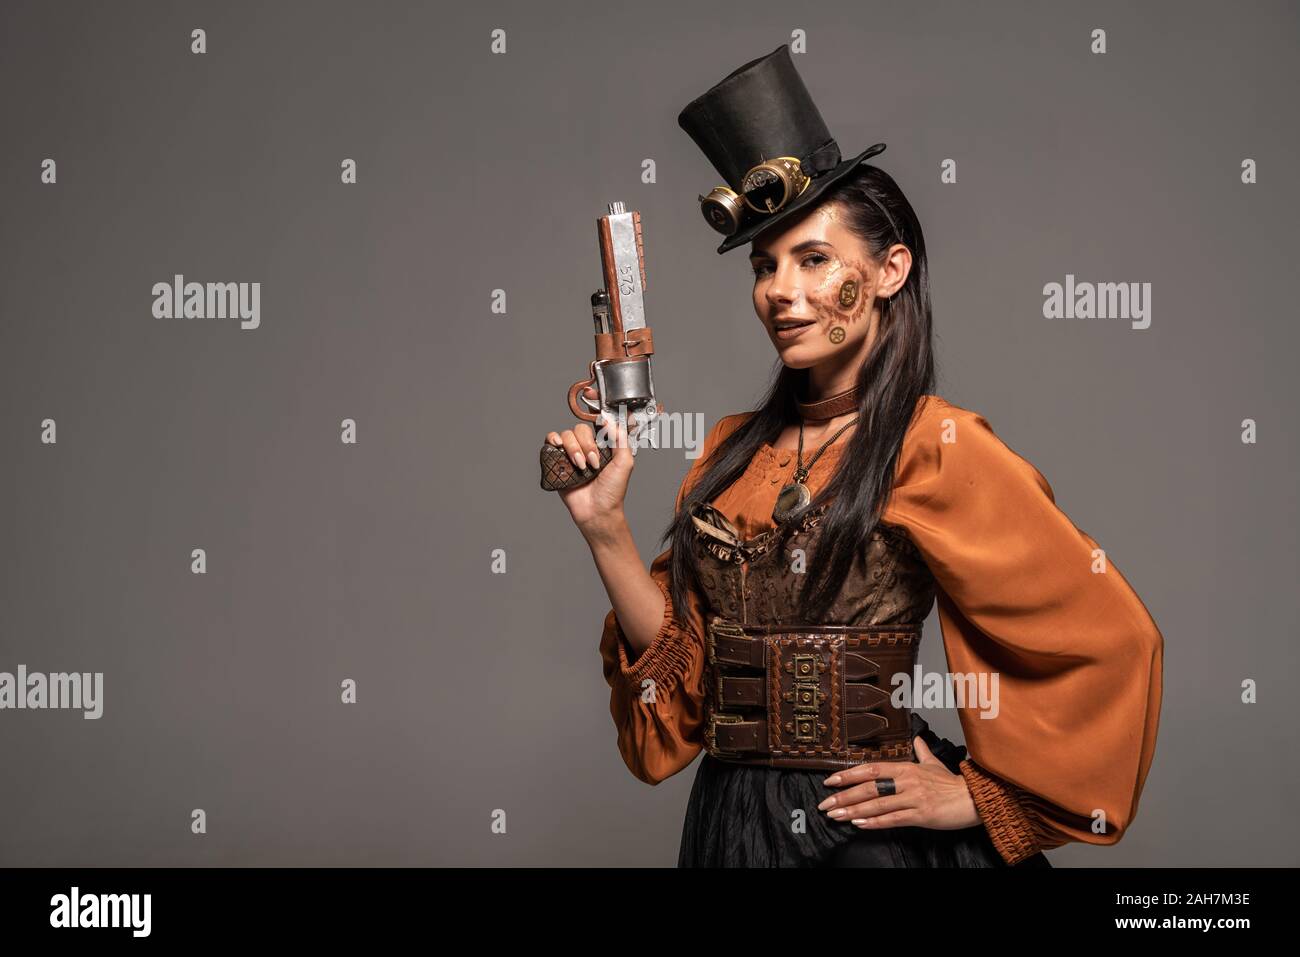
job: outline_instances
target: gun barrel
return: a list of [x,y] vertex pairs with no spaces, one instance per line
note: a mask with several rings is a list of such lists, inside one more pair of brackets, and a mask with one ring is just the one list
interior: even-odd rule
[[[610,319],[609,330],[619,342],[625,340],[627,331],[646,328],[644,297],[645,281],[643,244],[639,211],[610,213],[598,220],[598,240],[601,254],[604,285],[610,301]],[[622,204],[610,204],[611,209]]]

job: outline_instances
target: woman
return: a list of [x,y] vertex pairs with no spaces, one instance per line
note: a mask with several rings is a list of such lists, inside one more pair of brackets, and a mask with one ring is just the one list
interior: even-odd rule
[[[717,421],[678,491],[676,514],[664,537],[669,546],[645,571],[624,519],[623,501],[634,462],[625,434],[603,469],[590,426],[548,434],[578,465],[601,469],[593,482],[560,494],[588,544],[611,600],[600,645],[620,750],[632,774],[652,785],[683,769],[705,750],[692,790],[679,853],[680,866],[1050,866],[1042,852],[1071,841],[1113,845],[1132,821],[1153,755],[1161,695],[1162,637],[1139,598],[1102,551],[1055,506],[1051,487],[1035,468],[1001,442],[983,417],[935,396],[926,248],[914,211],[890,175],[861,161],[882,145],[842,163],[784,48],[741,67],[685,109],[678,119],[744,201],[729,207],[726,187],[702,198],[706,218],[728,236],[719,253],[752,239],[753,309],[780,358],[780,371],[760,408]],[[890,695],[910,680],[922,623],[937,598],[949,673],[996,694],[958,710],[970,752],[936,736],[914,709],[925,702]],[[788,180],[770,157],[792,158]]]

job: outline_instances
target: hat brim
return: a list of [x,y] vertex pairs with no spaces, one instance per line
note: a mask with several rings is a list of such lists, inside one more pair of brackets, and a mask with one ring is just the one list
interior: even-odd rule
[[808,187],[797,197],[778,212],[760,219],[748,225],[729,237],[716,249],[721,254],[749,242],[759,234],[768,230],[814,204],[825,191],[854,170],[867,159],[883,151],[887,146],[883,143],[877,143],[856,156],[842,162],[830,171],[813,178]]

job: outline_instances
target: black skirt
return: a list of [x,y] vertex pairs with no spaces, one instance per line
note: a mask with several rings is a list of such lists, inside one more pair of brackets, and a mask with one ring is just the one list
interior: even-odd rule
[[[718,760],[705,752],[694,781],[684,822],[678,867],[1006,867],[982,824],[952,831],[910,826],[864,831],[847,822],[834,821],[816,808],[827,797],[841,790],[821,783],[833,772],[746,765]],[[916,712],[911,713],[913,735],[920,735],[941,762],[956,774],[967,749],[937,736]],[[1051,867],[1041,852],[1015,866],[1022,867]]]

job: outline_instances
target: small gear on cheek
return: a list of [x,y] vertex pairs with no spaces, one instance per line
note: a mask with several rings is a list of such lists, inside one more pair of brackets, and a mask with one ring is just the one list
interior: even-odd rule
[[828,333],[828,337],[831,342],[838,345],[844,341],[846,333],[843,327],[838,325],[833,327]]

